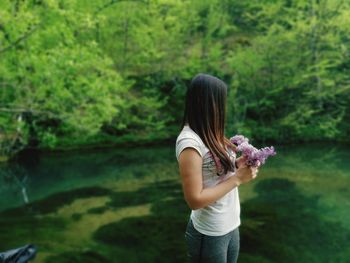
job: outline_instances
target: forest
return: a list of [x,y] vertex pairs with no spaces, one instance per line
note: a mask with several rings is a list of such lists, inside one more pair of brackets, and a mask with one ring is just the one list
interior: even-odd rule
[[253,0],[249,1],[231,0],[136,0],[132,1],[102,0],[5,0],[0,2],[0,153],[5,158],[25,148],[56,150],[101,145],[135,144],[147,142],[173,141],[179,131],[183,113],[186,88],[193,77],[200,71],[217,76],[226,82],[228,86],[226,136],[241,134],[263,143],[270,142],[284,144],[320,141],[349,143],[350,121],[350,1],[300,0]]
[[187,88],[195,74],[206,73],[222,79],[227,85],[225,136],[245,135],[255,147],[274,146],[277,154],[264,165],[256,179],[238,188],[241,213],[239,263],[348,263],[350,256],[350,146],[350,0],[72,0],[0,0],[0,261],[5,252],[33,243],[38,249],[35,263],[65,263],[72,262],[97,263],[126,262],[130,263],[189,262],[184,234],[191,211],[184,198],[179,166],[175,154],[175,142],[181,128]]

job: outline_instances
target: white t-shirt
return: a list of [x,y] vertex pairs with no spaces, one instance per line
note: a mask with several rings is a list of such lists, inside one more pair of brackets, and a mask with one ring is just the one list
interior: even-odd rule
[[[217,236],[224,235],[238,227],[241,223],[240,216],[240,205],[238,187],[235,187],[224,196],[213,203],[205,207],[191,211],[190,217],[196,230],[203,234],[211,236]],[[235,172],[229,172],[225,175],[219,176],[216,175],[216,168],[214,160],[210,157],[209,150],[198,135],[186,124],[176,139],[176,157],[179,161],[179,156],[182,150],[183,150],[187,147],[191,147],[197,150],[203,159],[202,170],[203,188],[212,187],[231,176],[235,176]],[[232,161],[234,161],[236,157],[235,152],[229,149],[228,152]]]

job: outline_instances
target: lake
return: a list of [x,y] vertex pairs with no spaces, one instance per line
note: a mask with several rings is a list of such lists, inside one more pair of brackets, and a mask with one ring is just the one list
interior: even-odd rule
[[[20,155],[17,161],[0,167],[0,251],[4,251],[31,243],[38,247],[36,262],[187,262],[184,235],[190,210],[184,201],[175,153],[175,145],[153,147],[147,146],[132,148],[90,150],[39,154],[30,150]],[[314,143],[289,146],[275,146],[278,155],[269,158],[264,166],[260,168],[256,179],[239,187],[242,223],[240,227],[241,243],[239,262],[245,263],[254,262],[264,263],[271,262],[350,262],[350,163],[350,146]]]

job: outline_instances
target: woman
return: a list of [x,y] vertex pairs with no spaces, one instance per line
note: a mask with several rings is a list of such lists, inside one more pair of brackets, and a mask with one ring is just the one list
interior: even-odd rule
[[180,132],[176,141],[176,157],[178,161],[183,191],[186,202],[192,211],[186,228],[185,239],[187,246],[187,255],[191,262],[201,262],[230,263],[237,262],[240,244],[239,229],[240,223],[240,207],[238,191],[238,186],[255,178],[258,172],[257,168],[245,166],[245,157],[236,158],[236,146],[227,139],[224,134],[224,129],[226,118],[226,108],[227,86],[222,80],[210,75],[201,73],[193,78],[187,91],[184,114]]

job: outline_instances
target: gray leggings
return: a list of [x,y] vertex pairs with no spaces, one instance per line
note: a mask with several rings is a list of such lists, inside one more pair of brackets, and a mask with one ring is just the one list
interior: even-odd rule
[[191,217],[188,222],[185,234],[185,239],[187,247],[187,256],[191,263],[236,263],[238,258],[239,250],[240,246],[239,227],[224,235],[218,236],[209,236],[201,233],[196,230],[193,225]]

